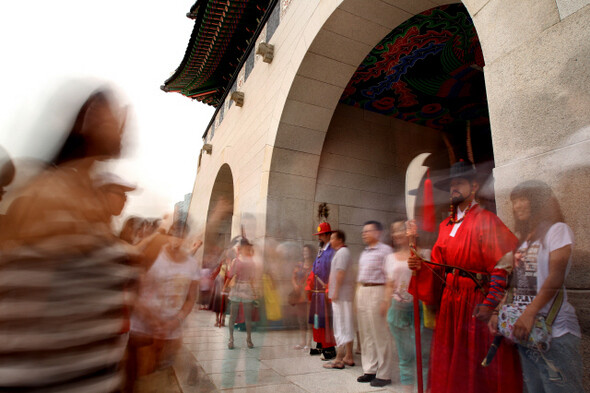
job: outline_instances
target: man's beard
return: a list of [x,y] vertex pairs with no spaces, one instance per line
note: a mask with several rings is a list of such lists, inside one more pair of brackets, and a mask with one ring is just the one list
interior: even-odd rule
[[467,199],[466,197],[459,193],[457,194],[453,194],[455,195],[451,196],[451,204],[456,207]]
[[325,243],[324,241],[320,240],[319,242],[319,246],[322,247],[324,247]]

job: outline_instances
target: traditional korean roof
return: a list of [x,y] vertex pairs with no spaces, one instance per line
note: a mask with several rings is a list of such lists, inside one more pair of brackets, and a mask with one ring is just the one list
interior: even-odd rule
[[472,129],[489,129],[489,119],[483,71],[484,61],[475,27],[465,7],[459,3],[430,9],[411,18],[393,30],[368,54],[356,71],[342,95],[340,102],[436,129],[447,131],[464,130],[466,122],[470,120]]
[[266,12],[271,0],[197,0],[186,15],[196,21],[183,59],[176,71],[160,88],[166,92],[176,92],[210,105],[217,106],[248,47]]

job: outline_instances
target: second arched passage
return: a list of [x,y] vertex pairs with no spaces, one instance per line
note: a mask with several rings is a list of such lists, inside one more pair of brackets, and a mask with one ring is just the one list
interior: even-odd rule
[[232,204],[234,200],[234,181],[231,169],[228,164],[223,164],[218,173],[214,182],[209,201],[209,207],[207,213],[207,224],[204,238],[203,267],[210,267],[215,265],[222,252],[230,242],[231,236],[233,213],[227,214],[223,220],[216,225],[210,225],[213,210],[218,202],[223,199]]

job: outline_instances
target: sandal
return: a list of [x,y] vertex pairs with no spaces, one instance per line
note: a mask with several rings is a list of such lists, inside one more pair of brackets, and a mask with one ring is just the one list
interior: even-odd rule
[[329,362],[323,365],[323,368],[330,369],[343,369],[345,368],[344,363]]
[[254,347],[252,342],[251,340],[247,340],[247,346],[248,348],[252,348]]
[[347,362],[342,362],[347,366],[353,367],[355,366],[355,362],[354,361],[349,363]]
[[228,349],[234,349],[234,344],[233,340],[230,340],[228,343]]

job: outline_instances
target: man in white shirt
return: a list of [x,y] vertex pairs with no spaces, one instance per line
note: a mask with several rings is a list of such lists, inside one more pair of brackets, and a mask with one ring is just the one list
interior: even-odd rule
[[353,320],[352,307],[355,283],[352,271],[350,252],[348,248],[345,244],[346,237],[343,231],[339,230],[331,233],[330,244],[336,252],[332,260],[329,281],[329,285],[328,296],[332,301],[333,323],[334,335],[337,347],[337,354],[335,360],[325,365],[324,368],[344,369],[345,365],[354,366],[354,362],[352,350],[355,332]]

